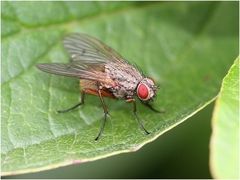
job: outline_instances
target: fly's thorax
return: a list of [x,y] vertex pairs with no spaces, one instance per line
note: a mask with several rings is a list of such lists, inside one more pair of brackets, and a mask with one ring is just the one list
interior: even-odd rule
[[140,72],[135,68],[132,65],[124,63],[123,64],[119,63],[107,63],[105,67],[105,72],[109,78],[111,78],[116,84],[116,86],[112,87],[105,85],[106,88],[110,88],[108,89],[118,98],[128,98],[133,97],[135,92],[134,92],[137,86],[143,77],[142,76]]
[[157,87],[154,82],[151,78],[143,78],[139,83],[137,86],[136,93],[139,99],[143,101],[148,101],[152,99],[156,95]]

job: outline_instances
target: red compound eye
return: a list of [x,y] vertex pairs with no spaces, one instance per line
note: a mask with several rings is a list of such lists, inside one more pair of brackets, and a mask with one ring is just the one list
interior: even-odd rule
[[142,83],[138,85],[137,92],[138,97],[143,100],[147,100],[149,95],[149,90],[147,86],[144,84]]

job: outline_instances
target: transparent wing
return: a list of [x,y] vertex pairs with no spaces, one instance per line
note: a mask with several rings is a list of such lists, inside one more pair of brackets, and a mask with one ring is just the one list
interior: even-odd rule
[[108,78],[106,74],[98,69],[97,67],[93,67],[84,65],[77,65],[73,62],[72,62],[68,64],[57,63],[53,63],[49,64],[48,63],[42,64],[38,64],[37,67],[41,70],[48,73],[65,76],[74,77],[91,80],[100,82],[114,86],[115,82],[112,79]]
[[71,56],[71,61],[67,64],[56,63],[48,64],[38,64],[37,67],[41,70],[53,74],[65,76],[75,77],[83,79],[93,80],[114,86],[114,81],[108,77],[106,73],[104,72],[105,64],[109,62],[113,62],[116,63],[116,66],[128,63],[123,59],[121,55],[114,50],[98,40],[85,34],[74,34],[67,36],[64,40],[64,46],[67,50]]
[[67,36],[64,40],[64,46],[67,50],[71,56],[73,62],[74,61],[80,61],[77,63],[86,64],[104,64],[108,62],[117,62],[122,63],[126,62],[120,54],[119,54],[114,50],[97,39],[92,37],[85,34],[81,34],[78,33]]

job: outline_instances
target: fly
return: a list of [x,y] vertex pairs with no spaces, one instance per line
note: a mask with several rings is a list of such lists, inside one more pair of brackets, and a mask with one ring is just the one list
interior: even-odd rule
[[133,113],[138,123],[145,133],[149,134],[137,114],[136,97],[146,106],[155,112],[160,112],[152,107],[149,103],[156,96],[157,87],[152,79],[147,77],[114,50],[95,38],[92,37],[85,34],[73,34],[66,37],[63,42],[65,48],[71,56],[69,63],[64,64],[62,63],[38,64],[37,67],[41,70],[48,73],[65,76],[79,78],[80,82],[81,101],[77,104],[67,109],[58,111],[60,113],[68,112],[84,104],[85,93],[98,96],[102,105],[104,113],[104,117],[98,134],[94,140],[98,140],[104,129],[108,113],[108,109],[104,101],[103,97],[108,97],[116,99],[122,99],[133,104]]

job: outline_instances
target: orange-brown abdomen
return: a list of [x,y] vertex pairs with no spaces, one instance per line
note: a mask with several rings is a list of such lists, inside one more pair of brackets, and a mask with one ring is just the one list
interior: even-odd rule
[[[82,79],[80,81],[80,89],[86,93],[87,94],[96,95],[94,96],[99,96],[98,91],[97,81],[94,81]],[[102,96],[105,97],[115,98],[115,96],[109,91],[105,88],[104,88],[100,90]]]

